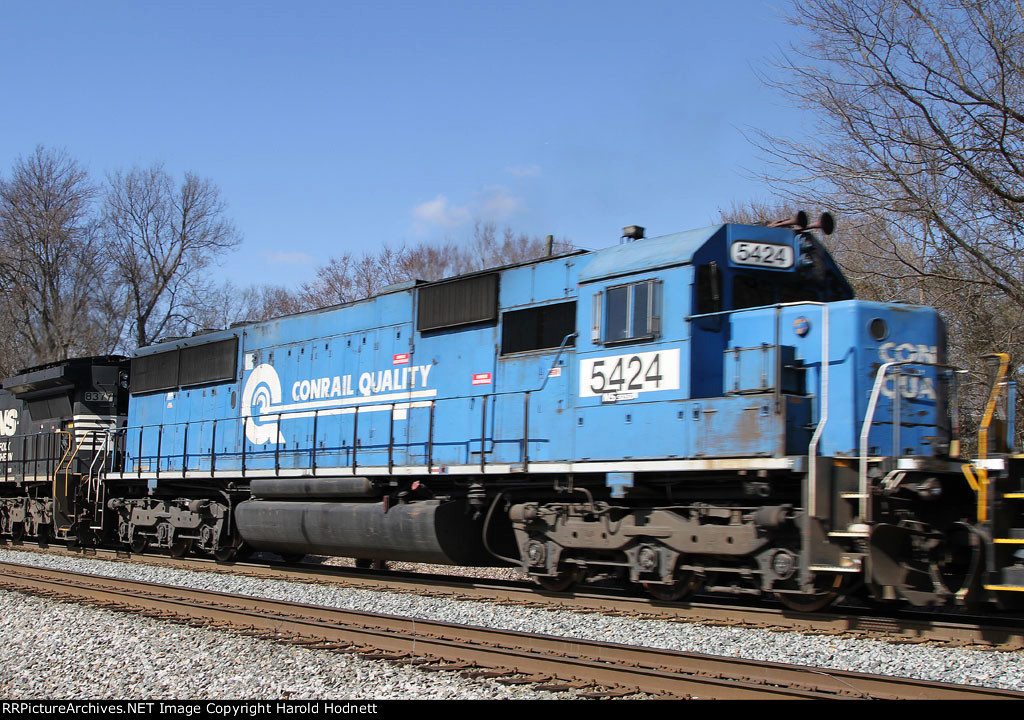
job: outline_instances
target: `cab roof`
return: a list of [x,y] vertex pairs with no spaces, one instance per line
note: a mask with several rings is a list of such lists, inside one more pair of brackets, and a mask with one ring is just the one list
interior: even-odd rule
[[691,263],[695,253],[724,228],[724,223],[702,228],[630,242],[595,251],[591,256],[591,260],[580,270],[579,281],[585,283],[620,275],[626,275],[650,269]]

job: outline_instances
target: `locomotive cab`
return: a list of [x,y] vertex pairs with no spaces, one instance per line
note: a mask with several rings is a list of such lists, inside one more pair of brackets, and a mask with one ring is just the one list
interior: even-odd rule
[[[736,331],[731,321],[737,311],[805,303],[824,303],[853,299],[853,291],[826,249],[810,232],[797,232],[784,228],[736,225],[727,225],[693,255],[694,279],[691,303],[693,310],[691,332],[695,397],[718,397],[736,389],[728,385],[723,365],[716,359],[729,348],[766,344],[765,327],[748,339]],[[771,338],[774,344],[783,343],[780,332]]]
[[3,420],[0,453],[2,460],[0,528],[16,539],[32,536],[44,544],[49,537],[77,541],[102,534],[103,510],[101,473],[114,461],[110,432],[123,423],[127,412],[128,361],[122,356],[102,356],[61,361],[24,370],[4,382],[0,400]]
[[[924,573],[902,561],[892,563],[892,535],[906,546],[929,534],[943,533],[960,521],[971,496],[959,472],[949,474],[951,370],[944,367],[945,328],[933,309],[859,301],[821,241],[802,228],[733,225],[727,224],[598,252],[580,272],[581,294],[592,292],[589,341],[580,342],[579,426],[591,425],[591,437],[577,433],[577,454],[610,464],[611,458],[631,457],[636,461],[605,479],[618,523],[635,525],[625,532],[641,539],[645,522],[672,527],[665,539],[638,540],[627,553],[632,580],[663,596],[676,596],[701,583],[718,590],[773,591],[793,608],[807,609],[827,601],[875,566],[884,586],[908,585],[904,578]],[[526,520],[514,521],[522,553],[547,558],[545,572],[556,573],[550,557],[573,558],[571,533],[581,531],[579,524],[547,525],[543,549]],[[647,522],[635,501],[661,493],[678,507]],[[885,496],[873,496],[873,482],[897,469],[897,459],[922,470],[899,476]],[[917,580],[905,594],[915,602],[934,602],[944,591],[925,590]],[[875,554],[862,551],[877,525],[881,546]],[[946,496],[942,503],[920,504],[930,488]],[[652,472],[643,466],[646,458],[669,459]],[[908,521],[919,526],[911,533],[889,530]],[[936,466],[946,471],[941,481],[925,469]]]

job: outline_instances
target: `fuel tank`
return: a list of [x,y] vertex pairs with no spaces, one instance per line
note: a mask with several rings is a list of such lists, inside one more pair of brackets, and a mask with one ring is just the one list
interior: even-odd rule
[[276,478],[254,479],[251,483],[251,492],[253,497],[263,499],[301,498],[305,499],[322,498],[369,498],[380,497],[381,493],[367,477],[340,477],[336,478]]
[[485,550],[481,537],[482,521],[467,511],[465,503],[424,500],[386,507],[383,502],[357,502],[250,500],[237,505],[235,513],[237,529],[246,543],[256,549],[282,553],[318,554],[373,559],[457,565],[493,565],[498,561]]

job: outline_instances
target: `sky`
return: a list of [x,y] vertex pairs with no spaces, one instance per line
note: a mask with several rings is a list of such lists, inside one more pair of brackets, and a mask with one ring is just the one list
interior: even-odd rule
[[108,172],[160,162],[177,178],[189,170],[216,183],[244,242],[215,271],[235,284],[300,285],[334,255],[445,240],[469,241],[477,221],[535,236],[551,234],[590,250],[618,243],[622,227],[638,223],[654,236],[713,224],[721,209],[771,195],[756,178],[766,161],[750,139],[755,129],[786,134],[801,124],[801,117],[758,78],[782,47],[798,39],[777,13],[788,0],[511,1],[283,0],[0,1],[0,177],[38,145],[65,150],[101,182]]

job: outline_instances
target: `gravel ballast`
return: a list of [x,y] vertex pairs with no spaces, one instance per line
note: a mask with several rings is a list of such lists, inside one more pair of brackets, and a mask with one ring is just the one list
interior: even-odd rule
[[348,654],[312,650],[66,603],[0,590],[0,618],[5,624],[0,636],[0,696],[10,699],[529,699],[555,698],[559,695],[517,686],[504,686],[492,681],[475,681],[450,673],[431,673]]
[[[5,697],[116,698],[173,697],[318,697],[439,698],[566,697],[558,694],[465,679],[451,673],[428,673],[345,655],[302,649],[9,593],[0,594],[0,691]],[[932,681],[989,686],[1024,691],[1024,653],[901,644],[845,638],[631,618],[425,597],[416,595],[297,583],[0,549],[0,560],[327,606],[554,635],[843,670],[911,677]],[[96,637],[102,626],[105,638]]]

